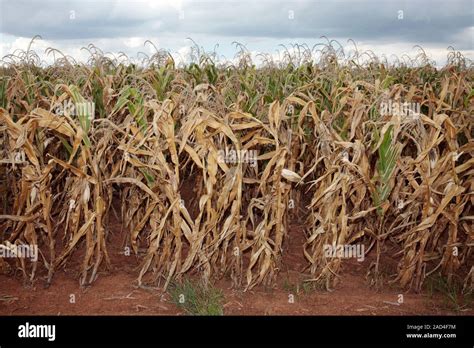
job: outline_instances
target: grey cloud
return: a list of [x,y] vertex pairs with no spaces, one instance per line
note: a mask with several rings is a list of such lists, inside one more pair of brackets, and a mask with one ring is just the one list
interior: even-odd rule
[[[391,0],[382,1],[370,0],[340,0],[325,2],[313,0],[285,1],[278,0],[204,1],[183,2],[184,19],[180,19],[176,8],[158,3],[158,8],[151,8],[146,2],[134,1],[41,1],[19,1],[1,0],[1,31],[6,34],[29,37],[39,34],[45,39],[54,40],[125,37],[138,36],[145,37],[163,34],[174,35],[178,38],[200,34],[230,37],[306,38],[313,39],[325,35],[331,38],[347,38],[385,42],[396,40],[423,44],[430,43],[454,45],[459,49],[472,49],[472,39],[467,28],[473,26],[473,4],[471,0],[434,1],[426,0],[413,1]],[[77,16],[73,21],[69,19],[69,10],[74,10]],[[399,10],[403,11],[403,20],[397,19]],[[289,18],[289,11],[293,11],[294,19]]]

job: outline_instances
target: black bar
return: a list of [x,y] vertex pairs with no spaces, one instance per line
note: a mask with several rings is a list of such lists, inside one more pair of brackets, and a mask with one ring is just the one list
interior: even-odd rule
[[[383,344],[396,345],[436,346],[440,345],[473,347],[474,339],[474,316],[452,316],[448,317],[428,316],[395,316],[373,317],[362,316],[340,317],[333,316],[303,317],[296,316],[252,317],[193,317],[189,316],[167,317],[85,316],[17,316],[7,317],[0,317],[0,348],[7,348],[14,345],[29,345],[100,344],[124,344],[132,346],[143,344],[223,344],[284,344],[292,346],[303,344],[318,345],[322,344],[366,345],[379,345]],[[50,341],[46,338],[18,338],[19,326],[27,323],[37,325],[55,325],[55,341]],[[410,338],[406,334],[455,334],[456,338],[436,337]]]

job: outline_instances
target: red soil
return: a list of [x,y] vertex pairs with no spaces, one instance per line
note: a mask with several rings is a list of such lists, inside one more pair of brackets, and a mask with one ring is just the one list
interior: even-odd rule
[[[301,271],[306,264],[301,249],[304,237],[301,228],[293,226],[291,235],[287,242],[283,265],[284,269],[280,270],[278,282],[274,288],[257,287],[244,293],[241,289],[233,289],[230,280],[220,280],[214,285],[222,290],[225,297],[224,311],[225,315],[397,315],[474,314],[472,310],[457,312],[451,310],[440,294],[432,298],[426,294],[405,293],[396,287],[385,286],[380,292],[369,287],[365,277],[370,259],[362,263],[351,261],[344,262],[339,283],[332,292],[320,290],[303,290],[301,280]],[[135,256],[120,255],[122,239],[116,232],[109,248],[113,269],[101,272],[92,286],[85,288],[79,287],[77,271],[79,264],[69,263],[66,268],[57,272],[50,287],[44,287],[45,277],[40,277],[32,284],[25,287],[20,274],[13,276],[0,275],[0,315],[179,315],[183,312],[171,302],[168,294],[156,289],[145,289],[136,287],[136,279],[139,262]],[[397,304],[399,294],[403,294],[404,300],[402,304]],[[70,303],[70,295],[75,295],[75,303]],[[294,301],[290,304],[290,295],[294,295]]]

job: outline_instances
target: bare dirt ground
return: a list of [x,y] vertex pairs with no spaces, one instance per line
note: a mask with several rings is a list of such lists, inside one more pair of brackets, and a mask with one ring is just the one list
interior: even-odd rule
[[[301,229],[297,226],[287,242],[288,251],[284,255],[283,264],[285,269],[280,270],[277,284],[271,288],[260,286],[245,292],[240,289],[233,288],[230,280],[220,280],[214,285],[222,290],[225,298],[224,315],[473,315],[473,310],[455,311],[449,307],[441,295],[431,295],[420,293],[403,292],[395,286],[386,286],[378,291],[370,287],[366,279],[367,267],[371,260],[361,263],[349,260],[344,262],[339,283],[332,292],[305,288],[301,280],[301,271],[304,267],[305,261],[301,249],[303,234]],[[0,315],[179,315],[184,314],[170,299],[168,294],[155,289],[137,288],[136,279],[139,260],[134,256],[124,256],[121,249],[122,238],[119,233],[115,233],[109,248],[113,269],[101,272],[92,286],[84,288],[79,287],[77,270],[81,257],[73,257],[78,263],[70,262],[65,269],[57,271],[50,287],[45,287],[45,277],[40,275],[32,284],[25,285],[21,274],[13,275],[0,275]],[[403,295],[403,303],[398,302],[400,293]],[[120,230],[120,226],[111,226],[114,231]],[[74,295],[75,303],[71,303],[71,295]]]

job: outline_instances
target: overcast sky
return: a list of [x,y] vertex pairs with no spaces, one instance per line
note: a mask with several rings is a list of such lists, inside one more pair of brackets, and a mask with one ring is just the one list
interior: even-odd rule
[[73,0],[69,1],[55,0],[34,1],[30,0],[0,0],[0,55],[3,56],[19,48],[25,50],[32,36],[41,35],[42,40],[35,42],[34,49],[40,53],[52,46],[80,60],[87,58],[87,53],[80,48],[92,42],[104,51],[116,54],[122,51],[134,57],[140,50],[150,54],[151,46],[143,47],[144,40],[151,40],[160,48],[167,49],[175,55],[185,57],[188,53],[191,42],[186,38],[190,37],[207,50],[213,50],[218,43],[218,53],[230,59],[237,52],[231,42],[237,41],[245,45],[254,54],[258,52],[276,53],[280,44],[305,43],[311,46],[322,41],[321,36],[337,40],[349,50],[354,46],[346,41],[353,38],[360,50],[370,49],[380,55],[403,54],[416,55],[418,51],[412,47],[419,44],[440,66],[445,63],[448,46],[452,46],[470,59],[474,59],[474,0],[336,0],[294,0],[290,1],[270,0],[174,0],[102,0]]

